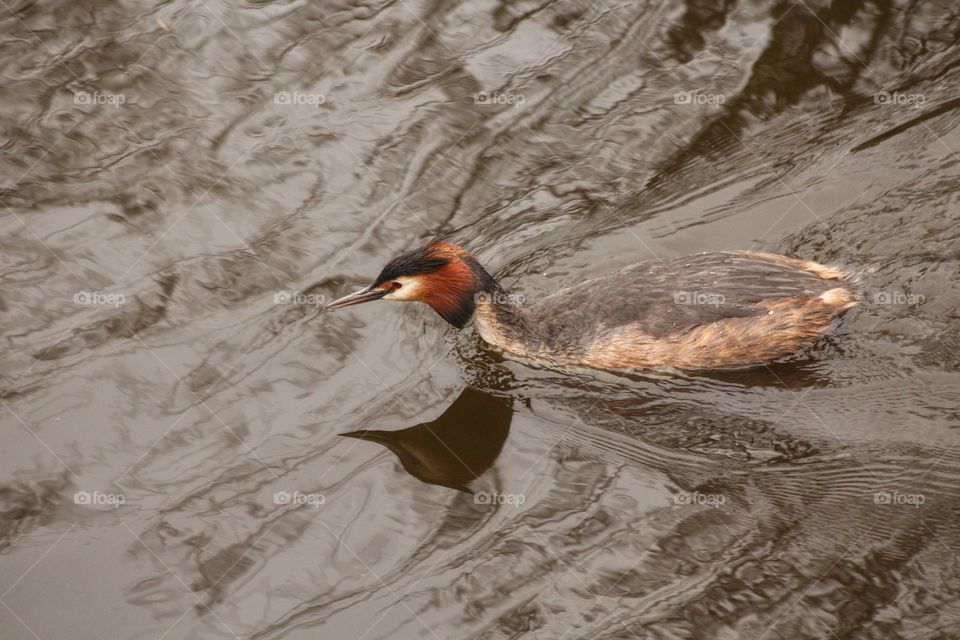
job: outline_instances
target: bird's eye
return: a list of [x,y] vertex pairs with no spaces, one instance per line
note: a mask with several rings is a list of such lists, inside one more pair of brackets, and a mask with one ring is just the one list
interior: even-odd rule
[[393,290],[399,289],[403,286],[401,282],[393,281],[391,287]]

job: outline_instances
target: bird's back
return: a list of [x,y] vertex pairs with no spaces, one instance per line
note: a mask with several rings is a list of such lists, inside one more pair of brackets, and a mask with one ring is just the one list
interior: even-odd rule
[[[523,310],[526,320],[538,335],[544,353],[567,354],[569,360],[609,368],[663,364],[695,367],[701,359],[705,367],[713,367],[717,359],[729,358],[733,367],[767,359],[780,351],[788,352],[820,332],[830,319],[855,303],[845,274],[831,267],[771,254],[752,252],[716,252],[637,263],[609,276],[593,279],[562,290]],[[709,354],[710,349],[726,349],[725,354]],[[668,360],[661,363],[644,362],[650,358]],[[702,354],[694,358],[689,357],[694,350]],[[713,337],[718,344],[705,344]]]

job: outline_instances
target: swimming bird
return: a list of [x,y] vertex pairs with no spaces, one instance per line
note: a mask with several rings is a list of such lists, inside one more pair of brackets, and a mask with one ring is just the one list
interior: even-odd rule
[[750,251],[726,251],[642,261],[612,274],[567,287],[528,306],[519,305],[464,247],[442,240],[435,240],[423,247],[394,258],[382,270],[370,286],[328,304],[325,309],[336,309],[380,299],[425,302],[453,327],[463,328],[472,318],[483,340],[508,353],[557,366],[578,365],[607,370],[667,368],[686,370],[738,369],[756,366],[784,358],[813,344],[835,318],[857,304],[851,276],[838,268],[775,254]]

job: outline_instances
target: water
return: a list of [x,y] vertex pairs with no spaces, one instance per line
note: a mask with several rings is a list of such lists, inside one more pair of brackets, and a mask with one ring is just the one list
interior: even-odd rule
[[[7,638],[357,638],[950,638],[960,626],[960,235],[959,18],[950,3],[557,2],[92,2],[10,2],[0,8],[3,144],[2,215],[0,527],[0,637]],[[388,259],[442,230],[463,241],[512,292],[529,300],[639,260],[719,249],[761,249],[842,265],[859,274],[864,299],[818,347],[787,363],[749,372],[690,377],[551,371],[503,357],[421,306],[376,303],[324,315],[315,304],[365,285]]]

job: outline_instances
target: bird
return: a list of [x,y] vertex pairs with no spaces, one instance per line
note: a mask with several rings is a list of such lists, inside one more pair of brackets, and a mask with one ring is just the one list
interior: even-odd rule
[[369,286],[325,305],[328,311],[377,300],[420,301],[432,307],[447,323],[461,330],[472,318],[482,340],[509,354],[553,367],[581,366],[610,371],[662,369],[702,371],[752,368],[788,358],[813,345],[836,319],[858,303],[854,276],[836,267],[776,254],[747,250],[706,252],[688,256],[647,259],[613,273],[569,286],[526,306],[504,289],[466,248],[442,238],[391,259]]

